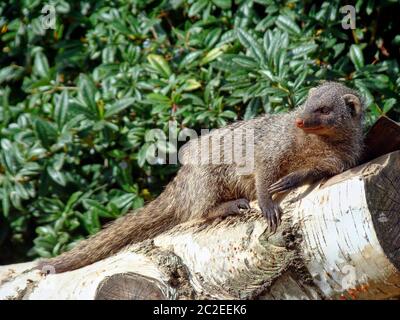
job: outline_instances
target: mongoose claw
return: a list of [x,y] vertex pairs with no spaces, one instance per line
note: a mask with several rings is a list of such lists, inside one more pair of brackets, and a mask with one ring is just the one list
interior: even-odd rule
[[246,210],[251,209],[249,200],[242,198],[237,200],[236,201],[237,207],[240,209],[244,209]]
[[269,187],[268,191],[271,195],[277,193],[281,193],[286,192],[293,188],[297,186],[297,181],[294,176],[288,175],[287,175],[276,182]]
[[277,228],[280,223],[280,218],[281,212],[280,208],[277,204],[273,203],[270,204],[266,206],[262,206],[261,209],[263,216],[266,218],[269,228],[273,234],[275,232]]

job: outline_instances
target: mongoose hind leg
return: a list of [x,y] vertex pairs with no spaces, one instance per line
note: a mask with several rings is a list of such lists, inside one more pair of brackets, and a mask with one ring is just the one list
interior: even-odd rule
[[235,200],[229,201],[228,201],[218,205],[212,209],[208,210],[206,217],[208,219],[213,219],[219,217],[227,217],[225,216],[240,214],[240,210],[243,209],[250,209],[250,205],[249,200],[243,198]]

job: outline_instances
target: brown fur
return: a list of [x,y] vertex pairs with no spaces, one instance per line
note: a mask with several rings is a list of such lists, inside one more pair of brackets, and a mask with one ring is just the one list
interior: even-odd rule
[[[328,82],[310,91],[306,104],[287,114],[265,115],[255,119],[234,123],[226,128],[231,129],[254,129],[255,136],[254,145],[255,166],[252,174],[240,175],[235,164],[199,165],[190,162],[193,156],[200,153],[196,143],[222,132],[217,130],[187,144],[183,152],[184,164],[177,175],[158,198],[141,209],[118,219],[97,234],[83,241],[70,251],[59,256],[40,263],[40,268],[47,265],[53,266],[56,272],[63,272],[79,268],[105,258],[121,250],[126,245],[154,237],[180,223],[197,218],[213,218],[217,216],[238,213],[240,208],[248,208],[248,201],[257,199],[262,212],[273,230],[278,226],[280,218],[280,209],[272,200],[272,194],[280,192],[284,192],[307,181],[312,181],[339,173],[357,164],[362,151],[362,101],[356,92],[338,83]],[[303,128],[295,127],[296,119],[301,119]],[[320,128],[315,131],[306,131],[314,128]]]

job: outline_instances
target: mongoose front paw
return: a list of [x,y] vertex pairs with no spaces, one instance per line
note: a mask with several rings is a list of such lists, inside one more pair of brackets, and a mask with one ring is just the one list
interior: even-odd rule
[[280,223],[281,210],[278,204],[273,203],[263,206],[260,208],[263,215],[266,219],[269,227],[272,232],[275,232],[277,228]]
[[288,174],[290,175],[285,176],[273,184],[269,187],[268,191],[271,195],[277,193],[281,193],[286,192],[295,187],[298,185],[298,180],[296,176],[294,175]]

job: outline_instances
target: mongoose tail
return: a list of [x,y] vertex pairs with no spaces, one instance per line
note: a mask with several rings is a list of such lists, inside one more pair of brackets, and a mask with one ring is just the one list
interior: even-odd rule
[[170,199],[164,199],[165,195],[161,194],[158,198],[137,211],[126,215],[119,218],[108,225],[98,233],[81,242],[71,250],[53,258],[40,261],[37,268],[44,273],[60,273],[77,269],[106,258],[118,252],[126,246],[132,243],[136,243],[155,236],[171,228],[177,224],[174,211],[171,205],[166,206],[165,203],[171,202]]

